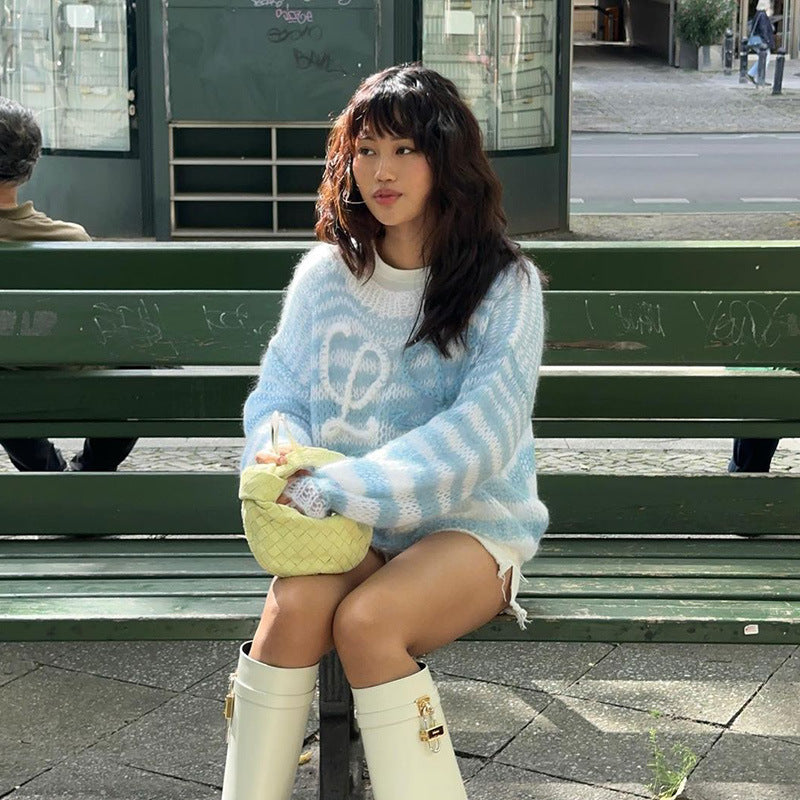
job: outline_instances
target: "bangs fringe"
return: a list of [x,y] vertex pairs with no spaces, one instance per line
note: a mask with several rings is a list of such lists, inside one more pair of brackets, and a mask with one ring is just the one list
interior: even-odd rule
[[419,120],[431,115],[431,109],[425,114],[424,101],[406,87],[398,87],[395,91],[383,91],[365,99],[354,108],[351,120],[350,138],[354,141],[361,136],[372,135],[378,138],[386,136],[412,139],[418,146],[422,144],[424,129]]

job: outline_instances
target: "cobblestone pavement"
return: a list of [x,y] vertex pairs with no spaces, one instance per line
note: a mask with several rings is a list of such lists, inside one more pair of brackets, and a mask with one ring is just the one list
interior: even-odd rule
[[745,241],[790,240],[800,239],[800,214],[786,213],[765,213],[627,214],[581,214],[572,212],[570,216],[570,232],[548,232],[519,237],[525,239],[568,241],[712,241],[732,240]]
[[[573,66],[572,130],[583,132],[673,133],[704,132],[797,132],[800,115],[800,61],[786,61],[782,95],[772,95],[770,86],[762,87],[739,83],[738,65],[728,77],[720,71],[708,73],[670,67],[664,60],[632,48],[607,46],[575,46]],[[766,81],[771,84],[776,59],[771,57]]]
[[[606,474],[714,474],[726,471],[731,445],[728,440],[698,440],[676,439],[641,440],[557,440],[540,440],[537,444],[537,469],[541,472],[602,472]],[[237,440],[170,440],[144,439],[139,442],[130,456],[121,466],[121,471],[228,471],[237,469],[242,447]],[[800,474],[800,439],[782,440],[773,460],[772,472]],[[80,447],[80,440],[57,438],[56,443],[69,458]],[[0,471],[14,471],[7,458],[0,457]]]

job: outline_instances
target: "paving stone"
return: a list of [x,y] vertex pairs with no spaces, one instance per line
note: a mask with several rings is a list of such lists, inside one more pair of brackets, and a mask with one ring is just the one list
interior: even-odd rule
[[687,717],[695,720],[726,724],[745,706],[759,688],[795,648],[788,646],[685,645],[665,644],[624,644],[617,648],[565,692],[569,695],[613,703],[646,711],[655,710],[668,715]]
[[557,778],[532,771],[499,764],[490,764],[473,779],[466,784],[470,800],[633,800],[639,800],[639,796]]
[[437,682],[455,750],[460,753],[488,758],[502,748],[540,712],[551,700],[547,695],[518,688],[483,682],[445,678]]
[[561,778],[634,794],[647,794],[646,784],[652,778],[648,765],[652,758],[649,730],[656,729],[660,748],[669,754],[676,743],[687,747],[699,756],[703,756],[720,734],[719,729],[705,724],[666,718],[655,719],[649,714],[616,706],[567,697],[560,697],[550,705],[495,758],[494,762],[538,771]]
[[38,668],[38,664],[32,659],[14,655],[4,652],[4,648],[0,648],[0,686],[18,678]]
[[219,789],[194,782],[182,781],[137,769],[121,762],[103,757],[89,750],[59,764],[11,793],[5,800],[134,800],[165,800],[218,800],[221,794]]
[[181,691],[201,680],[236,658],[237,643],[224,641],[191,641],[121,642],[61,642],[43,643],[37,648],[35,658],[45,663],[64,668],[134,683],[177,691]]
[[223,702],[181,695],[101,742],[94,748],[98,754],[124,762],[134,767],[177,778],[196,781],[210,785],[221,786],[226,752],[225,721],[222,714]]
[[[223,703],[183,694],[118,733],[99,743],[95,749],[104,755],[122,760],[132,766],[170,776],[221,786],[226,750],[225,721],[222,714]],[[316,729],[310,721],[309,737]]]
[[569,686],[613,649],[613,645],[598,643],[468,642],[456,642],[428,655],[425,659],[433,671],[468,678],[474,678],[522,688],[546,692],[558,692]]
[[0,793],[16,786],[59,761],[67,754],[78,752],[130,723],[168,700],[173,695],[164,691],[49,667],[42,667],[8,683],[0,689],[0,705],[3,711],[0,727]]
[[800,748],[795,744],[764,737],[747,736],[734,733],[725,733],[711,751],[701,762],[689,778],[686,796],[692,800],[800,800],[800,773],[798,767]]
[[764,685],[733,724],[731,730],[740,734],[745,733],[772,737],[796,744],[800,744],[800,714],[798,709],[800,696],[800,654],[796,653]]

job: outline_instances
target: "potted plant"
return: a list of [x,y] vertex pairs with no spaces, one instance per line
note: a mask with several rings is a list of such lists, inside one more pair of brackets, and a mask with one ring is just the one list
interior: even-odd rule
[[676,24],[679,41],[679,66],[703,70],[718,69],[721,65],[721,48],[717,58],[712,60],[712,46],[720,43],[726,29],[730,26],[735,7],[735,0],[679,0],[676,11]]

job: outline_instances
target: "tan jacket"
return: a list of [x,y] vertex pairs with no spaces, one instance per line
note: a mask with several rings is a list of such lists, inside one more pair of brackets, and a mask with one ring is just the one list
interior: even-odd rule
[[0,209],[0,241],[92,241],[90,237],[82,226],[78,224],[51,219],[44,214],[35,210],[32,202],[28,201],[14,208],[8,209]]

